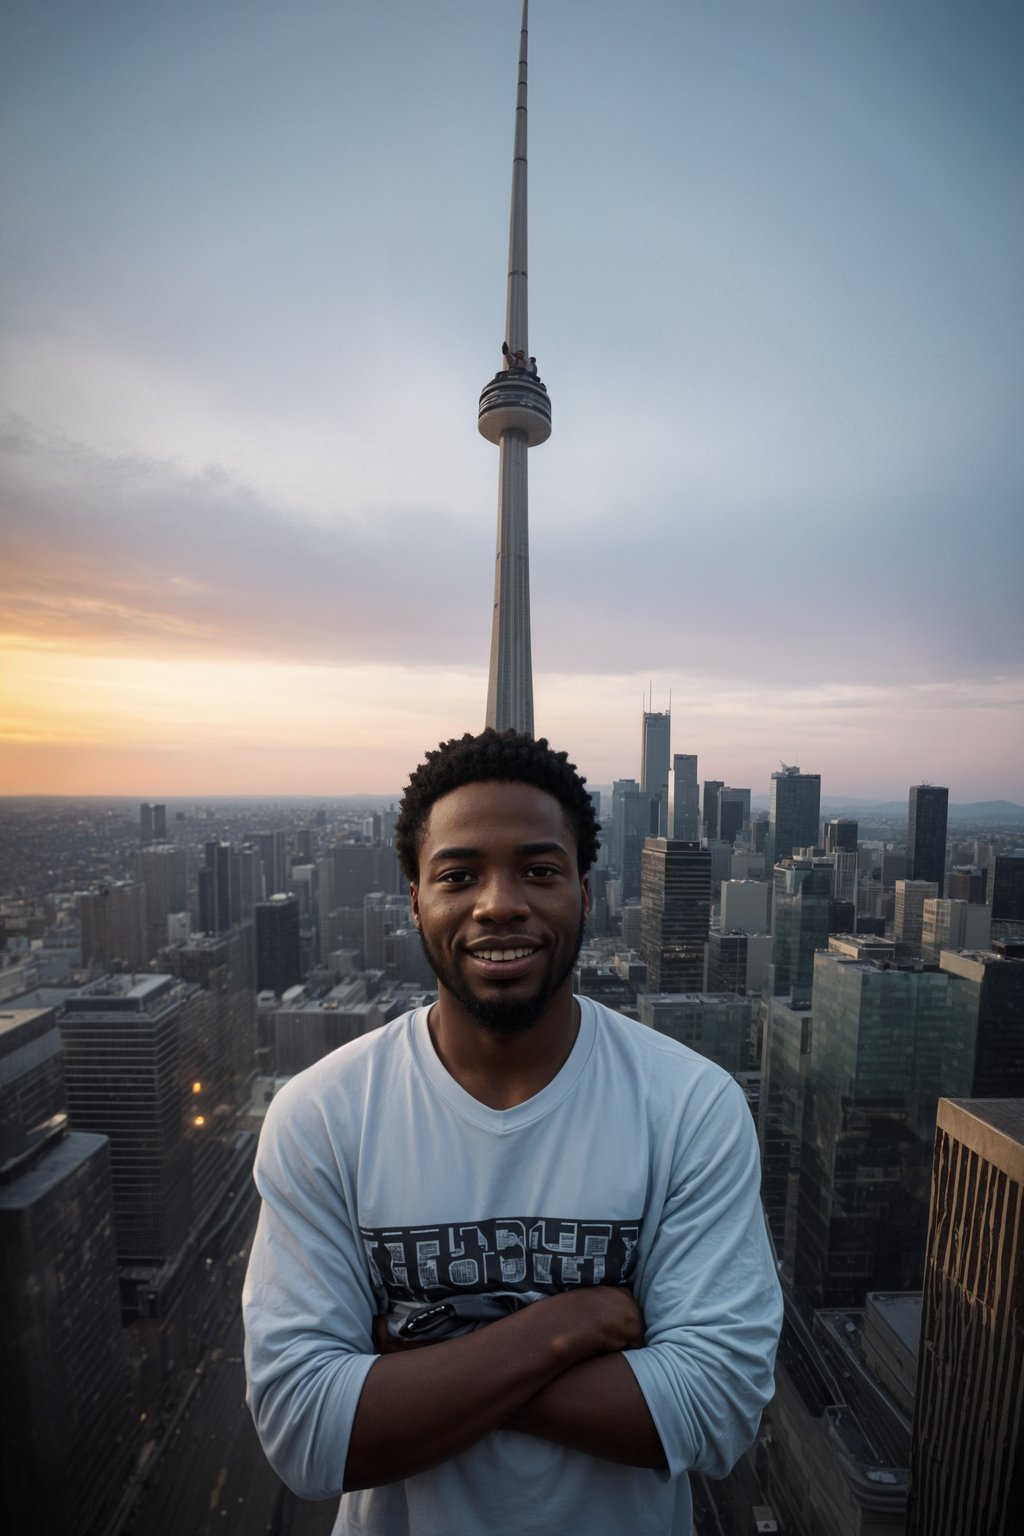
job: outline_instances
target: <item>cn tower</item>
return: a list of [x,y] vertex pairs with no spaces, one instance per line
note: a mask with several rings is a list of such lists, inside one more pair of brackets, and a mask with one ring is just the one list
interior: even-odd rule
[[529,583],[527,450],[551,436],[551,405],[547,390],[539,378],[535,359],[529,353],[527,286],[527,56],[528,0],[524,0],[521,27],[513,157],[509,242],[509,260],[503,367],[484,387],[479,398],[478,427],[481,434],[499,448],[498,518],[492,635],[485,725],[498,729],[534,733]]

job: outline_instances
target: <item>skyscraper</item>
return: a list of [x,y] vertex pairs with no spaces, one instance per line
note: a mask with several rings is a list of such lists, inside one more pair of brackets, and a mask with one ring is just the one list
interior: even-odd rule
[[0,1395],[0,1521],[8,1532],[35,1531],[81,1536],[103,1529],[129,1470],[133,1446],[126,1385],[112,1211],[109,1142],[101,1135],[67,1132],[65,1115],[29,1132],[0,1121],[0,1246],[0,1369],[5,1387]]
[[961,1093],[971,1080],[974,1034],[953,1008],[954,978],[940,972],[849,958],[839,952],[817,953],[814,960],[813,1023],[802,1132],[793,1279],[799,1294],[815,1306],[862,1306],[867,1291],[916,1289],[924,1255],[928,1180],[936,1103],[941,1092]]
[[908,857],[908,877],[918,881],[934,881],[937,885],[937,895],[942,897],[944,890],[948,801],[948,788],[923,784],[911,787],[909,794],[907,849]]
[[783,766],[771,775],[770,822],[771,856],[775,863],[790,857],[794,849],[817,846],[820,823],[820,774],[803,774],[798,766]]
[[118,1258],[123,1264],[160,1265],[173,1256],[186,1238],[192,1213],[191,1151],[186,1126],[188,1075],[192,1066],[182,1040],[191,1031],[188,1010],[208,1004],[205,994],[166,975],[148,975],[144,978],[118,977],[96,983],[68,997],[61,1027],[70,1118],[75,1129],[109,1136]]
[[551,403],[529,351],[527,279],[527,54],[528,0],[524,0],[521,26],[511,194],[508,276],[503,368],[483,387],[479,400],[478,429],[485,438],[499,447],[499,482],[495,584],[486,725],[499,730],[514,729],[532,734],[534,727],[529,586],[527,450],[547,440],[551,431]]
[[168,941],[168,918],[173,914],[185,911],[187,907],[187,860],[185,848],[171,844],[152,844],[135,855],[135,876],[146,886],[146,925],[144,951],[146,958],[153,958]]
[[703,837],[707,839],[717,839],[718,809],[718,793],[724,786],[724,781],[707,780],[703,782],[702,805],[702,817]]
[[641,890],[640,870],[642,849],[648,831],[647,802],[635,780],[617,780],[613,785],[611,841],[612,864],[620,876],[620,893],[622,902],[638,898]]
[[650,823],[648,829],[651,835],[666,837],[668,830],[670,740],[671,717],[669,712],[644,711],[642,722],[641,789],[650,802]]
[[939,887],[935,881],[896,880],[893,928],[894,936],[912,946],[920,954],[923,936],[924,905],[926,901],[936,899],[939,893]]
[[1016,1528],[1024,1501],[1024,1440],[1021,1428],[1021,1383],[1024,1378],[1024,1227],[1019,1216],[1024,1202],[1024,1100],[941,1099],[938,1105],[923,1293],[921,1344],[913,1436],[907,1536],[1006,1536]]
[[771,971],[773,995],[790,996],[795,1007],[810,1003],[816,951],[827,948],[833,888],[833,869],[827,860],[788,859],[775,867],[772,916],[773,951]]
[[259,833],[257,839],[263,874],[263,891],[265,899],[286,892],[288,874],[287,847],[287,832],[283,829],[277,829],[270,832]]
[[279,893],[255,906],[257,987],[259,991],[271,991],[280,995],[290,987],[301,982],[299,904],[296,896]]
[[957,979],[952,1002],[965,1030],[973,1034],[975,1041],[973,1069],[969,1092],[974,1098],[1024,1097],[1024,944],[1008,944],[996,939],[990,948],[966,953],[940,952],[940,969]]
[[745,826],[749,826],[751,809],[751,791],[747,788],[737,788],[723,785],[718,794],[717,840],[734,845],[737,837]]
[[670,784],[670,823],[669,834],[674,840],[698,841],[701,835],[699,813],[698,766],[697,756],[692,754],[675,754],[672,759],[672,774]]
[[839,851],[857,853],[859,824],[856,820],[842,817],[828,820],[825,824],[825,852],[830,853]]
[[981,904],[971,904],[961,900],[932,898],[924,900],[923,907],[921,939],[921,958],[928,963],[938,963],[942,950],[987,950],[991,937],[991,913],[989,908]]
[[205,844],[205,864],[198,872],[199,930],[209,934],[225,933],[241,918],[240,875],[239,858],[231,844],[213,839]]
[[1024,922],[1024,855],[1018,853],[1010,855],[996,855],[989,873],[989,882],[992,922]]
[[647,967],[650,992],[701,992],[704,978],[704,948],[710,929],[711,855],[697,844],[651,837],[644,844],[641,868],[641,934],[640,951]]
[[109,969],[120,966],[129,969],[140,969],[149,957],[146,939],[146,889],[140,881],[103,882],[96,891],[81,894],[78,898],[78,908],[81,927],[81,950],[83,963],[87,965],[94,961]]

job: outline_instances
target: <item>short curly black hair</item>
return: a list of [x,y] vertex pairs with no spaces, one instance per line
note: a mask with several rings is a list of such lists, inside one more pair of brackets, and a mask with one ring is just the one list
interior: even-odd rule
[[600,845],[600,828],[585,781],[565,752],[555,752],[546,740],[510,730],[501,733],[489,727],[477,736],[469,734],[443,742],[413,771],[402,798],[394,835],[396,853],[404,874],[413,883],[417,882],[419,848],[433,803],[465,784],[488,781],[524,782],[544,790],[559,802],[576,839],[579,874],[585,874],[595,862]]

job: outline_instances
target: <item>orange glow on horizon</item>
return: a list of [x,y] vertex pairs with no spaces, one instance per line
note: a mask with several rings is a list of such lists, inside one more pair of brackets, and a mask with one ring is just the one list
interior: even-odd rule
[[[440,740],[483,727],[484,672],[390,666],[319,666],[248,658],[231,660],[83,654],[21,641],[0,648],[0,796],[122,796],[141,800],[377,794],[397,796],[415,764]],[[769,773],[780,756],[821,773],[830,793],[888,799],[922,776],[922,763],[934,764],[956,799],[1022,798],[1018,724],[1022,685],[1013,676],[906,685],[894,682],[766,690],[750,682],[709,675],[674,680],[674,751],[692,748],[727,781],[767,791]],[[538,728],[569,753],[595,786],[637,773],[639,707],[647,678],[546,673],[535,677]]]

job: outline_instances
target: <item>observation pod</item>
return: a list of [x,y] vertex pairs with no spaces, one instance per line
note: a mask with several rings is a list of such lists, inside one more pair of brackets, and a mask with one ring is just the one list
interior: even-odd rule
[[536,376],[529,372],[510,369],[499,372],[485,385],[480,395],[478,413],[478,431],[486,439],[498,447],[504,433],[515,431],[523,435],[528,447],[533,447],[546,441],[551,434],[551,402],[546,388]]

